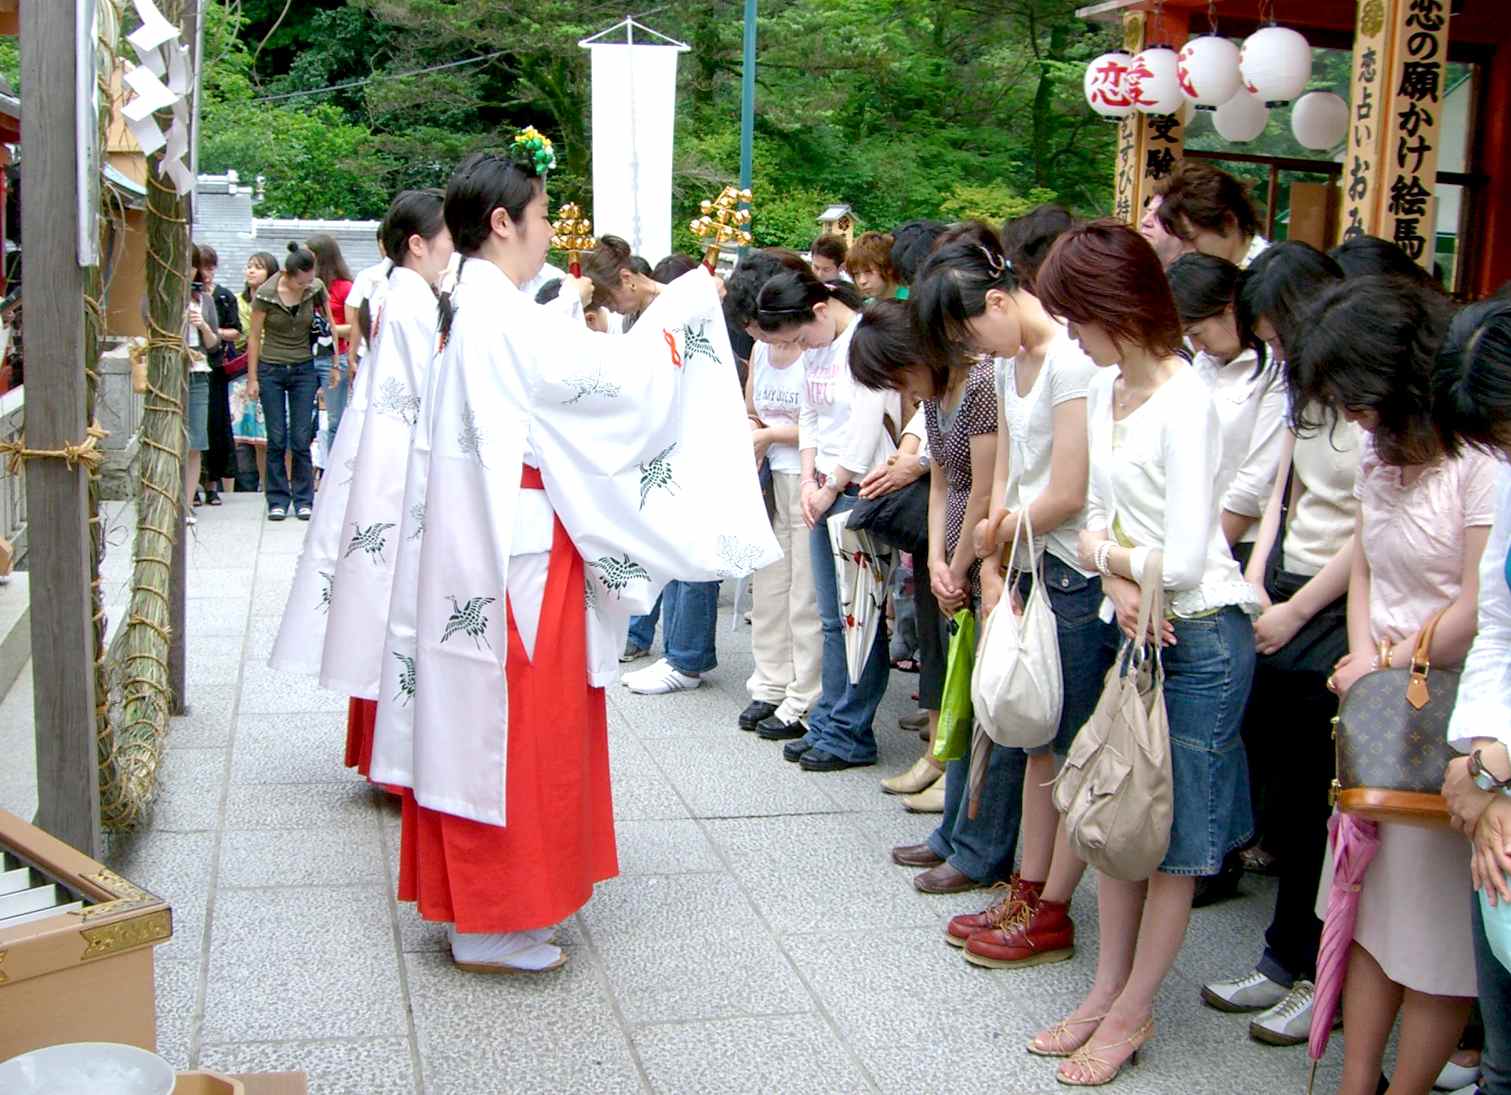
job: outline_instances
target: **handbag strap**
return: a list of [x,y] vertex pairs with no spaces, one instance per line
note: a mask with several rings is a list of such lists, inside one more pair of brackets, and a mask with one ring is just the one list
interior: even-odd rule
[[1029,556],[1034,562],[1029,569],[1033,575],[1036,586],[1042,586],[1042,556],[1037,549],[1031,519],[1030,506],[1025,505],[1019,511],[1019,516],[1013,541],[1009,548],[1004,550],[1007,556],[1005,563],[1005,574],[1010,581],[1012,576],[1019,542],[1026,534]]
[[1451,606],[1446,606],[1431,617],[1418,635],[1411,659],[1410,679],[1407,688],[1407,700],[1415,710],[1421,710],[1431,699],[1428,684],[1428,676],[1431,668],[1430,655],[1431,644],[1439,624]]
[[1276,574],[1285,569],[1284,550],[1287,532],[1289,514],[1292,502],[1295,479],[1295,463],[1293,458],[1289,466],[1286,483],[1282,497],[1277,530],[1267,559],[1264,579],[1266,586],[1270,586]]
[[[1138,621],[1136,632],[1141,638],[1134,648],[1135,663],[1141,660],[1149,644],[1147,638],[1151,620],[1163,621],[1165,613],[1165,599],[1163,587],[1163,557],[1161,551],[1151,550],[1146,560],[1143,573],[1137,581],[1141,591]],[[1162,659],[1159,643],[1154,643],[1154,656],[1157,667],[1162,670]]]

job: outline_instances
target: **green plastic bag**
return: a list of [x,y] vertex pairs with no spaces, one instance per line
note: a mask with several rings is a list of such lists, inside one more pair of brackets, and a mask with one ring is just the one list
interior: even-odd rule
[[955,615],[949,626],[951,634],[948,650],[946,675],[937,733],[931,754],[935,760],[948,761],[963,758],[970,748],[973,724],[971,687],[976,645],[976,622],[974,614],[968,609],[960,609]]

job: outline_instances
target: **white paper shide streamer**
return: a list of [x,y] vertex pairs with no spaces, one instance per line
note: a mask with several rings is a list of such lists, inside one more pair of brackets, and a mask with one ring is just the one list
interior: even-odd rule
[[[193,87],[193,74],[188,45],[180,41],[180,30],[164,18],[152,0],[132,0],[143,25],[127,37],[138,57],[139,64],[125,72],[124,81],[133,94],[122,112],[128,126],[147,157],[162,150],[160,172],[170,179],[178,193],[186,195],[194,190],[195,179],[186,161],[189,151],[189,100]],[[165,134],[155,116],[159,111],[172,108],[172,121]]]

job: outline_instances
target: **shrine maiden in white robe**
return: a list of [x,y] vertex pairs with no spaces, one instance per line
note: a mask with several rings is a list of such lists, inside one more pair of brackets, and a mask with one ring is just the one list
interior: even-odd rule
[[396,266],[367,299],[373,334],[326,468],[269,665],[280,670],[320,677],[321,686],[353,697],[376,699],[380,682],[378,670],[387,613],[408,449],[420,409],[419,400],[436,349],[437,305],[435,293],[418,273]]
[[[602,688],[615,680],[630,615],[649,611],[666,581],[742,577],[780,557],[752,470],[748,427],[715,283],[701,266],[665,288],[628,335],[609,336],[588,331],[579,319],[534,304],[493,263],[472,257],[463,264],[453,298],[456,312],[449,339],[433,371],[426,410],[412,446],[399,539],[400,554],[385,646],[371,779],[411,789],[422,807],[496,826],[504,826],[508,728],[506,595],[526,651],[532,653],[557,517],[585,563],[589,683]],[[525,464],[540,469],[545,490],[520,490]]]

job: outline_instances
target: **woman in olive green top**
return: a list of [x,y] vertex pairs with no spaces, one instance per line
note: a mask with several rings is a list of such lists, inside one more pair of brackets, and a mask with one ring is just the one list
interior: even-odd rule
[[[291,504],[299,520],[308,520],[312,513],[314,486],[311,450],[315,428],[315,403],[318,384],[313,351],[315,317],[318,313],[335,329],[326,286],[315,276],[315,258],[309,250],[291,242],[282,272],[267,279],[253,296],[248,348],[248,396],[261,399],[267,430],[267,473],[264,487],[270,521],[284,521]],[[285,469],[284,452],[290,452],[292,475]]]

